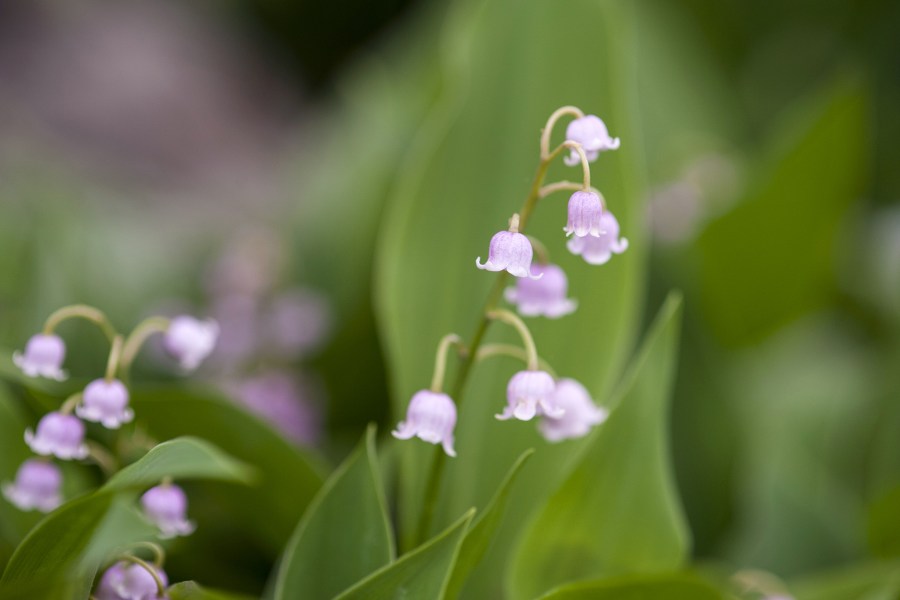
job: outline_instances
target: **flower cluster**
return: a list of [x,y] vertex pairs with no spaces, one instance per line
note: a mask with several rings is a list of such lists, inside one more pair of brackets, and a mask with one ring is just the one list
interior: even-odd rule
[[[63,321],[73,317],[84,318],[97,324],[106,332],[112,342],[105,375],[88,383],[84,389],[65,400],[59,409],[43,416],[34,429],[28,428],[24,434],[25,443],[39,458],[28,459],[19,467],[14,481],[2,483],[2,494],[13,504],[23,510],[51,511],[62,503],[62,471],[51,459],[66,461],[91,459],[103,466],[109,462],[109,455],[103,447],[86,439],[86,422],[97,423],[108,429],[115,430],[132,421],[135,415],[129,404],[130,398],[128,388],[122,380],[144,341],[154,332],[163,332],[165,348],[185,370],[196,368],[214,347],[219,329],[213,321],[200,321],[186,315],[170,320],[151,318],[142,323],[126,338],[116,333],[103,313],[91,307],[77,305],[61,309],[49,317],[42,333],[33,336],[26,345],[25,351],[14,355],[14,363],[29,377],[42,377],[62,381],[67,377],[62,368],[66,354],[65,342],[53,331]],[[171,530],[161,527],[164,533]],[[187,531],[183,526],[178,532]]]
[[[504,296],[524,317],[558,318],[576,311],[577,303],[568,297],[568,279],[560,265],[550,263],[544,245],[521,232],[537,201],[557,191],[571,190],[565,231],[568,251],[593,265],[601,265],[627,249],[628,241],[620,236],[619,222],[607,208],[602,194],[590,185],[590,165],[602,152],[617,149],[621,141],[611,137],[604,122],[596,115],[586,115],[576,107],[563,107],[550,116],[541,138],[541,162],[534,188],[521,211],[512,216],[507,229],[495,233],[490,241],[487,260],[478,257],[475,262],[477,269],[499,272],[501,279],[508,274],[517,278],[516,284],[506,289]],[[479,360],[493,354],[508,354],[525,360],[527,368],[514,374],[507,385],[507,403],[496,419],[529,421],[539,416],[538,431],[550,442],[582,437],[608,417],[607,411],[595,404],[586,388],[574,379],[558,379],[542,365],[529,330],[523,321],[512,312],[496,308],[490,298],[472,347],[463,347],[460,356],[464,361]],[[443,390],[443,378],[448,347],[461,344],[459,337],[452,333],[440,342],[431,389],[416,391],[409,405],[406,418],[392,434],[399,439],[419,438],[433,444],[441,444],[447,455],[455,456],[454,435],[458,406]],[[517,329],[525,349],[501,345],[479,347],[484,330],[491,320],[501,321]],[[582,167],[582,183],[564,181],[542,186],[542,180],[550,162],[566,150],[565,165]],[[565,141],[553,151],[549,146],[551,133],[557,120],[564,115],[574,115],[567,128]],[[469,369],[461,369],[463,379]],[[532,263],[537,253],[537,264]]]

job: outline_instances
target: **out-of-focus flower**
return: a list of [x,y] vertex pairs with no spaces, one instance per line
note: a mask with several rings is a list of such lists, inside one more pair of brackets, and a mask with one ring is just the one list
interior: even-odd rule
[[556,318],[569,314],[577,308],[577,302],[566,297],[568,285],[567,278],[564,271],[558,266],[553,264],[537,264],[531,269],[535,273],[543,276],[539,279],[521,278],[516,280],[516,285],[506,289],[505,294],[507,301],[517,305],[518,312],[524,316],[545,316],[549,318]]
[[502,231],[495,234],[490,241],[488,261],[482,265],[480,257],[476,259],[476,268],[492,271],[500,271],[505,270],[517,277],[530,277],[535,279],[541,277],[531,273],[531,263],[533,256],[533,249],[531,243],[526,236],[518,232]]
[[574,234],[578,237],[592,236],[599,237],[603,232],[601,225],[601,217],[603,213],[602,201],[597,194],[587,191],[576,191],[570,198],[568,204],[568,221],[564,230],[567,236]]
[[61,381],[65,379],[67,375],[61,369],[65,356],[65,344],[60,337],[50,334],[36,334],[30,338],[26,345],[24,353],[15,352],[13,356],[14,363],[29,377],[43,377]]
[[582,437],[588,434],[592,427],[605,421],[609,414],[607,410],[594,404],[589,393],[582,384],[572,379],[564,378],[557,381],[555,390],[553,394],[553,403],[565,411],[559,418],[545,415],[538,428],[546,440],[553,442],[557,442],[565,439]]
[[329,304],[322,295],[311,290],[297,289],[277,295],[272,301],[265,319],[265,337],[269,348],[286,358],[297,358],[317,348],[326,338],[329,332],[331,317]]
[[422,390],[413,395],[408,408],[406,420],[400,422],[396,430],[391,433],[398,439],[409,439],[415,436],[427,442],[434,444],[442,444],[444,450],[450,457],[455,457],[456,453],[453,446],[454,442],[454,429],[457,418],[456,406],[452,399],[446,394],[427,390]]
[[87,385],[83,393],[82,401],[75,409],[77,416],[87,421],[100,423],[108,429],[117,429],[123,424],[130,422],[134,416],[133,411],[128,407],[129,399],[129,392],[123,383],[116,379],[111,380],[97,379]]
[[[121,561],[108,568],[102,577],[94,595],[99,600],[165,600],[167,595],[160,596],[157,583],[152,574],[142,565]],[[150,564],[165,587],[169,584],[166,573],[160,568]]]
[[701,206],[700,190],[693,184],[685,181],[679,181],[658,189],[651,197],[648,204],[651,226],[655,239],[666,244],[675,244],[688,239],[693,235],[703,216],[703,210]]
[[549,373],[537,370],[525,370],[514,374],[507,386],[507,405],[502,413],[495,417],[500,420],[506,420],[514,418],[525,421],[531,420],[536,415],[548,415],[561,418],[565,411],[555,404],[553,396],[555,385],[553,378]]
[[62,483],[62,474],[58,467],[51,462],[39,459],[28,459],[19,467],[14,483],[5,482],[2,486],[2,493],[11,503],[23,510],[37,510],[43,512],[50,512],[56,508],[63,502],[60,491]]
[[228,387],[228,391],[243,405],[269,423],[294,443],[312,445],[318,441],[322,432],[321,416],[316,402],[318,395],[315,384],[306,380],[298,381],[292,374],[273,370],[248,378]]
[[186,517],[188,503],[186,494],[179,486],[169,483],[165,483],[152,488],[143,494],[141,498],[141,503],[145,516],[160,529],[160,538],[168,538],[190,535],[196,528],[195,524]]
[[613,254],[622,254],[628,247],[627,239],[619,237],[619,224],[610,211],[604,211],[600,221],[600,226],[603,233],[598,237],[589,236],[572,238],[567,242],[567,247],[573,254],[582,256],[586,262],[596,265],[604,264],[609,261]]
[[52,455],[64,460],[77,459],[84,459],[88,454],[88,446],[84,443],[85,425],[75,416],[58,412],[51,412],[44,416],[38,423],[35,434],[30,428],[25,431],[25,440],[31,450],[37,454],[45,456]]
[[[566,133],[566,139],[580,144],[589,161],[593,162],[597,159],[601,151],[614,150],[619,148],[620,144],[619,138],[611,138],[604,122],[598,117],[594,115],[587,115],[569,122]],[[565,165],[574,166],[580,163],[580,158],[577,152],[573,149],[568,157],[564,159]]]
[[179,363],[183,370],[194,370],[214,349],[219,332],[219,325],[213,320],[201,321],[189,316],[179,316],[172,319],[164,337],[164,347]]

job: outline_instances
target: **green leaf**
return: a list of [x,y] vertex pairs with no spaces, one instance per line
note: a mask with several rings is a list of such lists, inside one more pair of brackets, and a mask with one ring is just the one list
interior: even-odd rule
[[393,534],[388,520],[383,488],[377,463],[374,426],[370,426],[364,438],[356,449],[335,472],[325,484],[300,521],[282,558],[275,589],[275,598],[287,600],[295,598],[330,598],[376,570],[390,563],[394,557]]
[[321,462],[293,445],[258,418],[211,391],[188,390],[174,386],[141,387],[131,394],[138,421],[156,438],[167,439],[184,435],[194,435],[212,442],[232,456],[254,466],[258,476],[255,485],[245,487],[205,485],[203,492],[192,498],[192,507],[228,518],[231,525],[241,527],[268,551],[272,558],[280,554],[298,521],[323,481]]
[[192,581],[186,581],[170,586],[167,590],[167,597],[171,600],[252,600],[253,596],[248,596],[204,588]]
[[900,485],[891,489],[882,495],[869,507],[867,523],[868,544],[873,554],[882,558],[895,557],[900,557]]
[[868,158],[868,111],[866,90],[857,82],[842,80],[811,103],[806,103],[787,119],[777,122],[777,134],[768,151],[767,168],[755,176],[759,184],[740,205],[709,225],[699,241],[702,260],[701,280],[704,309],[720,338],[732,343],[757,341],[785,323],[828,302],[836,290],[834,259],[839,235],[850,206],[862,193]]
[[422,598],[440,600],[445,597],[446,590],[467,528],[474,514],[473,508],[444,532],[403,556],[396,562],[375,572],[338,596],[342,600],[354,599],[375,600]]
[[486,553],[494,539],[495,533],[501,522],[513,484],[520,470],[525,463],[533,454],[535,450],[528,450],[519,457],[512,467],[491,501],[481,513],[465,535],[459,557],[453,570],[450,582],[447,589],[447,598],[453,598],[460,597],[460,593],[469,575]]
[[161,443],[154,447],[138,461],[125,467],[108,480],[102,489],[106,491],[115,491],[135,487],[150,487],[158,484],[162,478],[169,476],[175,479],[193,478],[214,479],[244,483],[249,483],[253,480],[251,467],[236,460],[205,440],[189,437],[182,437]]
[[[0,481],[13,481],[17,471],[23,462],[31,456],[30,450],[23,440],[23,434],[27,424],[26,417],[12,398],[6,386],[0,383]],[[38,512],[23,512],[4,499],[0,499],[0,564],[3,564],[28,531],[34,526],[41,516]]]
[[694,576],[682,574],[667,574],[665,575],[637,576],[618,577],[596,581],[580,582],[563,586],[541,597],[541,600],[722,600],[724,595],[708,583]]
[[667,433],[667,408],[674,378],[680,319],[680,294],[672,293],[661,309],[623,383],[621,399],[615,406],[607,422],[594,432],[585,451],[563,483],[539,511],[526,530],[509,574],[508,583],[514,597],[533,597],[567,581],[611,574],[661,572],[680,568],[686,557],[689,535],[680,508],[668,460]]
[[797,600],[891,600],[895,600],[900,594],[900,564],[897,560],[855,565],[808,576],[791,583],[792,596]]
[[[631,4],[606,0],[547,2],[540,0],[477,0],[455,3],[446,22],[441,95],[410,149],[385,212],[375,275],[377,313],[391,372],[393,413],[399,421],[412,394],[428,384],[437,340],[452,331],[469,340],[495,276],[474,268],[475,257],[486,255],[490,239],[522,205],[538,162],[540,130],[553,110],[572,103],[601,116],[623,143],[618,151],[605,153],[594,166],[594,184],[602,190],[632,248],[599,269],[568,253],[561,230],[566,218],[565,193],[542,200],[527,229],[547,245],[553,260],[565,269],[581,309],[564,319],[529,322],[540,352],[566,376],[578,378],[599,398],[604,398],[623,365],[635,336],[642,295],[645,251],[643,161],[632,50],[635,24]],[[498,422],[493,415],[503,406],[506,381],[522,364],[499,358],[489,365],[477,366],[469,379],[456,428],[457,458],[448,463],[442,488],[448,490],[437,509],[434,528],[443,527],[469,506],[485,506],[511,463],[527,448],[541,445],[522,481],[533,492],[509,499],[508,519],[523,519],[557,482],[579,441],[547,447],[531,424]],[[405,538],[415,527],[432,453],[427,445],[411,441],[401,449],[399,523]],[[511,531],[501,530],[493,548],[476,571],[480,583],[468,591],[476,596],[496,597],[497,576],[512,541]],[[518,341],[508,328],[491,326],[487,342]],[[577,171],[554,164],[547,182],[578,177]],[[553,141],[561,141],[566,123],[561,123]]]

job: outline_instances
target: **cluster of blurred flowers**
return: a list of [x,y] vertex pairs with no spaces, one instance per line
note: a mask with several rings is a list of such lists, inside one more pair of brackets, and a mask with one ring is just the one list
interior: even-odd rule
[[304,445],[315,445],[321,438],[323,393],[316,377],[302,367],[302,362],[322,347],[331,331],[331,310],[325,298],[314,290],[299,287],[280,289],[278,285],[279,275],[285,254],[277,236],[270,230],[259,227],[238,232],[208,272],[206,282],[210,313],[223,328],[219,344],[210,358],[209,376],[240,404],[266,421],[290,441]]
[[[478,269],[508,273],[517,278],[516,286],[506,289],[505,300],[515,305],[522,316],[558,318],[575,311],[577,303],[567,297],[568,281],[562,267],[549,262],[546,249],[539,241],[519,231],[537,200],[556,191],[575,190],[568,201],[568,221],[563,229],[569,239],[567,246],[570,252],[595,265],[604,264],[627,249],[627,240],[619,237],[619,223],[606,207],[602,194],[590,185],[589,163],[597,159],[601,152],[618,149],[620,140],[610,136],[604,122],[595,115],[585,115],[575,107],[563,107],[551,116],[542,136],[540,179],[550,161],[568,148],[570,154],[563,160],[568,166],[582,165],[583,175],[582,183],[558,182],[532,191],[532,201],[510,219],[508,229],[497,233],[491,238],[487,262],[476,259]],[[596,405],[585,387],[573,379],[559,379],[539,367],[540,361],[531,335],[523,321],[510,311],[494,309],[489,303],[484,319],[501,321],[516,328],[522,337],[524,352],[485,348],[477,354],[480,335],[476,335],[473,348],[462,348],[462,356],[468,360],[477,360],[494,353],[520,355],[527,363],[527,368],[513,375],[507,386],[507,406],[496,417],[501,420],[517,419],[527,421],[540,416],[539,432],[550,442],[583,436],[609,416],[607,410]],[[428,443],[441,443],[447,455],[455,456],[453,445],[458,406],[442,390],[447,348],[461,344],[457,335],[445,336],[440,345],[431,389],[418,391],[411,400],[406,418],[393,433],[396,438],[407,439],[416,436]],[[577,117],[567,126],[566,141],[555,150],[549,151],[549,140],[555,121],[567,114]],[[539,264],[531,265],[537,250]]]

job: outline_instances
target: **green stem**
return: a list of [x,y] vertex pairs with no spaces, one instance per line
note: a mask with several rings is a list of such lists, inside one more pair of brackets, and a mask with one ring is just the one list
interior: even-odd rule
[[[520,347],[510,344],[485,344],[478,351],[475,361],[480,362],[485,359],[495,356],[508,356],[527,363],[528,359],[527,352]],[[538,362],[540,369],[549,373],[554,379],[558,379],[556,372],[547,361],[539,357]]]
[[166,592],[165,586],[156,570],[148,563],[142,559],[139,558],[132,555],[123,555],[121,560],[133,563],[138,565],[145,569],[153,578],[157,586],[158,597],[164,597]]
[[152,334],[159,333],[165,333],[168,329],[170,323],[169,319],[162,317],[151,317],[146,319],[136,326],[134,330],[130,333],[125,342],[120,363],[121,372],[126,375],[129,373],[132,364],[143,345]]
[[119,365],[120,358],[122,354],[123,343],[123,339],[121,335],[117,335],[114,337],[105,372],[105,378],[107,382],[111,381],[115,378]]
[[99,326],[110,341],[114,340],[117,333],[106,315],[100,310],[90,306],[80,304],[63,307],[52,313],[45,322],[43,329],[43,333],[49,335],[53,333],[60,323],[71,318],[81,318],[89,321]]
[[503,309],[489,311],[486,316],[490,319],[501,321],[515,328],[521,337],[527,358],[527,366],[528,370],[538,370],[539,359],[535,343],[533,337],[522,319],[510,311]]
[[430,389],[434,392],[441,392],[443,388],[443,384],[446,370],[447,354],[450,347],[455,344],[461,344],[461,338],[455,334],[448,334],[443,337],[440,342],[436,354],[434,371]]

